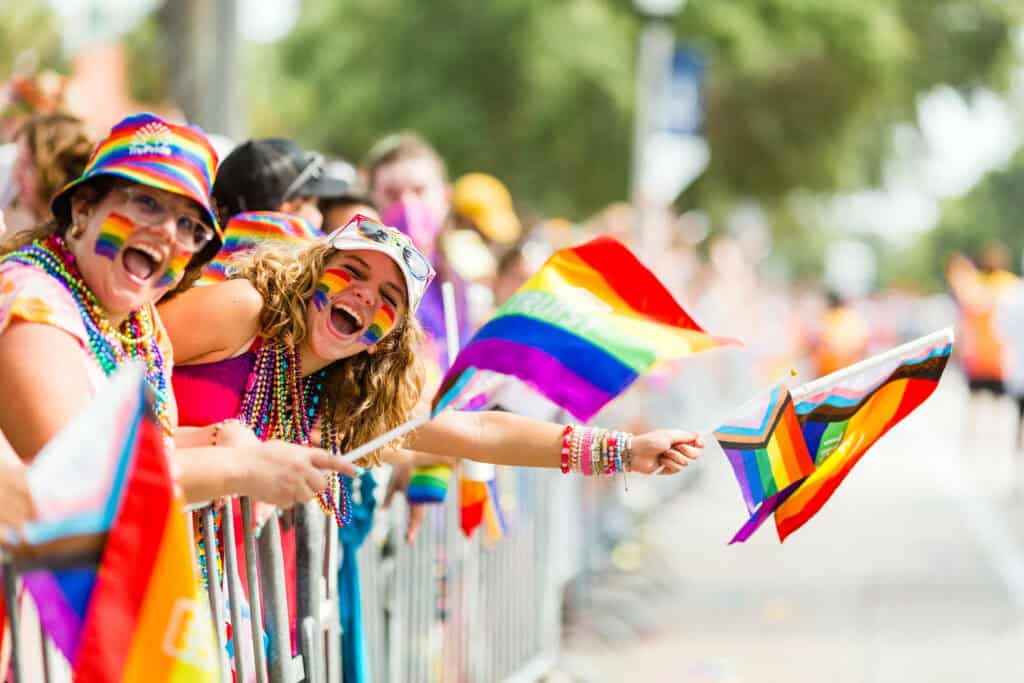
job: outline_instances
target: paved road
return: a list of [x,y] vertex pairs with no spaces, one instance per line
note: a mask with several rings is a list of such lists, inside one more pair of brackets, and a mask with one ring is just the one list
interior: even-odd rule
[[563,667],[577,681],[855,683],[1024,681],[1024,495],[1016,495],[1015,453],[1010,447],[1010,406],[969,419],[963,379],[951,371],[930,401],[885,438],[869,453],[818,516],[781,546],[769,524],[745,545],[724,545],[744,518],[744,508],[727,463],[716,447],[709,447],[695,485],[670,504],[643,532],[644,566],[639,575],[618,577],[596,592],[598,600],[569,632]]

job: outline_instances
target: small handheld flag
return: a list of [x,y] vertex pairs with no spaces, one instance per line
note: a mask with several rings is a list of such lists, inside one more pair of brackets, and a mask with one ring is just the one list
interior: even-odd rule
[[[954,339],[952,328],[947,328],[843,369],[788,392],[781,386],[772,390],[773,399],[756,404],[761,406],[717,429],[714,434],[732,465],[751,516],[730,542],[744,541],[773,513],[781,542],[816,514],[872,445],[932,395],[948,362]],[[780,411],[789,417],[770,419]],[[763,416],[759,424],[750,417],[759,414]]]

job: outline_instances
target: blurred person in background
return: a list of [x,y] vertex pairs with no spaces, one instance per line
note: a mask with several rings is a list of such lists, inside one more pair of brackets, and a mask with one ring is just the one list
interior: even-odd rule
[[328,232],[338,227],[346,225],[355,215],[359,214],[380,220],[380,213],[368,195],[363,194],[356,190],[351,190],[341,195],[321,198],[318,205],[323,217],[324,232]]
[[50,113],[32,115],[13,136],[17,151],[9,192],[11,199],[7,216],[9,230],[16,232],[30,228],[50,218],[49,200],[63,187],[82,173],[94,146],[94,140],[81,119],[66,113]]
[[341,195],[349,189],[349,183],[330,173],[330,166],[319,153],[306,152],[289,140],[275,139],[248,140],[234,148],[220,164],[212,190],[213,200],[225,224],[223,245],[216,257],[200,272],[187,272],[180,285],[170,297],[186,290],[197,281],[204,285],[224,282],[236,261],[260,244],[275,241],[297,245],[322,237],[321,228],[323,217],[318,205],[321,197]]
[[498,265],[496,255],[516,242],[522,236],[522,227],[513,207],[511,194],[502,182],[493,176],[482,173],[469,173],[459,178],[452,187],[452,229],[445,236],[445,246],[460,272],[469,279],[478,282],[490,280],[496,275]]
[[326,160],[318,153],[304,151],[292,141],[278,138],[247,140],[234,149],[221,163],[213,189],[213,197],[219,210],[226,213],[224,220],[244,212],[269,211],[295,215],[304,219],[318,230],[322,230],[323,216],[318,206],[319,198],[342,195],[348,188],[348,183],[328,173]]
[[983,248],[978,258],[978,267],[963,254],[955,254],[950,257],[947,267],[947,278],[958,306],[959,347],[960,354],[972,393],[987,392],[998,396],[1004,393],[1003,343],[994,323],[994,312],[999,304],[1017,282],[1017,278],[1007,270],[1009,261],[1008,251],[1002,244],[992,243]]
[[362,185],[357,169],[347,161],[340,159],[335,159],[327,162],[326,167],[327,175],[341,181],[346,187],[337,194],[323,195],[319,198],[318,207],[323,216],[322,231],[328,233],[347,224],[357,213],[380,220],[380,212]]
[[870,329],[862,314],[836,291],[830,291],[827,295],[827,305],[823,315],[818,337],[814,343],[813,354],[816,377],[821,377],[861,360],[867,351],[870,340]]
[[1003,343],[1004,385],[1007,393],[1015,400],[1017,407],[1017,417],[1014,446],[1018,449],[1024,448],[1022,437],[1024,433],[1024,281],[1017,280],[996,305],[994,317],[995,328]]
[[968,422],[978,433],[988,433],[992,427],[991,420],[986,420],[984,426],[979,418],[990,415],[1007,392],[1004,342],[996,325],[995,312],[1018,280],[1008,269],[1009,255],[1004,245],[991,242],[980,251],[977,267],[968,257],[958,253],[951,256],[947,265],[947,278],[958,307],[958,341],[959,353],[971,395]]
[[[466,283],[449,258],[443,246],[442,237],[451,209],[451,196],[446,163],[434,147],[414,133],[405,132],[386,136],[372,147],[363,164],[362,171],[371,199],[380,211],[385,224],[393,226],[406,233],[433,264],[440,282],[451,281],[455,290],[455,302],[460,343],[468,341],[472,329]],[[434,355],[442,371],[447,368],[447,336],[441,286],[429,288],[416,314],[435,349]]]

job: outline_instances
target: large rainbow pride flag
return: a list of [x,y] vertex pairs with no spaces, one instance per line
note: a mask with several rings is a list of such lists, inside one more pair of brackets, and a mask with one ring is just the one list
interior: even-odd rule
[[[778,434],[775,463],[771,463],[770,452],[754,458],[757,468],[736,467],[736,438],[745,420],[734,420],[714,433],[733,465],[752,516],[731,541],[744,541],[773,513],[781,542],[801,527],[821,509],[857,463],[878,440],[919,406],[933,393],[949,360],[954,339],[952,328],[946,328],[790,391],[800,431],[792,431],[792,421],[780,420],[771,438]],[[778,462],[787,460],[806,464],[805,451],[813,463],[813,471],[795,480],[790,469],[777,467]],[[768,494],[764,475],[765,464],[771,469],[775,493]],[[756,511],[750,507],[759,483],[764,494]]]
[[[67,440],[63,431],[29,471],[29,484],[35,498],[41,475],[52,474],[47,493],[56,492],[67,477],[85,476],[90,482],[61,494],[62,520],[50,515],[32,526],[41,564],[73,565],[69,568],[36,570],[23,577],[38,606],[43,627],[71,663],[76,680],[138,682],[217,681],[220,676],[212,621],[195,572],[183,503],[172,479],[160,431],[148,407],[142,364],[132,364],[120,370],[96,399],[86,415],[99,419],[82,443]],[[54,541],[75,538],[101,540],[100,566],[45,554],[45,547]],[[81,469],[92,459],[92,468],[103,474],[91,477]],[[68,464],[62,476],[52,475],[62,461]],[[67,427],[72,435],[81,428],[78,420]]]
[[733,341],[713,337],[702,329],[659,281],[624,245],[609,237],[599,237],[580,246],[558,251],[488,321],[459,353],[436,395],[435,406],[449,399],[467,371],[474,369],[512,375],[584,422],[656,364]]

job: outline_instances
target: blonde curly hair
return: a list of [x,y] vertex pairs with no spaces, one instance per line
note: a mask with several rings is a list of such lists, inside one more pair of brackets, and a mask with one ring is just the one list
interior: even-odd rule
[[[328,365],[324,388],[331,415],[325,416],[336,426],[340,451],[350,450],[407,421],[410,417],[423,389],[423,370],[417,354],[424,336],[419,323],[407,313],[391,332],[377,343],[375,354],[363,352]],[[322,242],[298,248],[275,244],[264,245],[236,263],[233,278],[245,278],[258,290],[264,302],[259,322],[261,336],[268,340],[296,346],[305,341],[309,332],[307,324],[308,305],[335,249]],[[380,464],[380,450],[367,457],[372,465]]]

